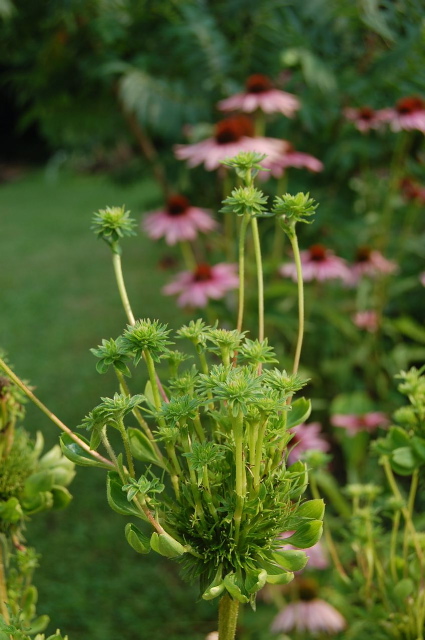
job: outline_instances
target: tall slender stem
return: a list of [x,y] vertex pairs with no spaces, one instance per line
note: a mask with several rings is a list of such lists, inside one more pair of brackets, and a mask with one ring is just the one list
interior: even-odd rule
[[114,464],[96,451],[92,450],[89,445],[82,440],[54,414],[40,401],[24,383],[7,365],[0,357],[0,367],[10,378],[25,394],[53,423],[66,433],[83,449],[87,452],[95,459],[110,467],[114,467]]
[[122,303],[127,317],[130,325],[135,325],[135,318],[133,314],[127,293],[122,272],[121,257],[119,254],[114,252],[113,255],[113,265],[118,288]]
[[129,472],[131,477],[135,478],[135,470],[129,440],[127,432],[123,422],[121,421],[119,424],[119,429],[124,446],[126,454],[127,463]]
[[0,612],[4,619],[7,625],[10,622],[9,613],[7,606],[8,598],[7,592],[6,577],[5,567],[4,552],[5,541],[0,540]]
[[236,633],[236,628],[239,609],[239,602],[231,598],[226,594],[221,599],[219,605],[219,640],[234,640]]
[[241,224],[239,235],[239,286],[238,309],[237,331],[242,332],[244,309],[245,285],[245,243],[246,233],[250,220],[250,214],[244,214]]
[[293,372],[295,375],[298,371],[303,341],[305,317],[304,304],[304,293],[302,269],[301,259],[297,237],[295,230],[289,236],[289,237],[293,251],[295,261],[297,277],[298,297],[298,316],[299,318],[298,333],[294,359]]
[[256,261],[257,275],[258,299],[258,338],[261,343],[264,339],[264,294],[263,271],[261,249],[260,239],[257,219],[253,217],[251,220],[254,245],[254,249]]
[[197,263],[194,253],[190,244],[188,241],[181,241],[179,243],[186,268],[190,271],[194,271],[196,269]]

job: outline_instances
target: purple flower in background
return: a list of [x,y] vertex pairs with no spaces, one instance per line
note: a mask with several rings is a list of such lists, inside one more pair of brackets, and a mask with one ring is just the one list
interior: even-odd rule
[[287,143],[287,149],[281,155],[274,157],[269,157],[262,161],[262,166],[270,170],[269,172],[264,172],[260,173],[260,178],[267,179],[271,173],[273,177],[278,178],[282,176],[288,167],[299,168],[304,168],[315,173],[322,171],[324,167],[323,163],[312,155],[302,152],[296,151],[290,143]]
[[344,618],[332,605],[321,599],[317,598],[305,601],[303,600],[292,602],[285,606],[282,610],[275,618],[271,626],[271,631],[276,633],[281,632],[289,632],[294,631],[301,632],[305,631],[314,635],[321,633],[327,633],[329,634],[341,632],[346,626],[346,622]]
[[344,109],[344,116],[349,120],[353,122],[358,130],[364,133],[372,129],[378,129],[386,121],[386,117],[379,111],[377,111],[367,106],[357,108],[348,108]]
[[178,294],[178,305],[184,307],[205,307],[210,299],[219,299],[223,297],[227,291],[238,287],[239,281],[237,273],[237,265],[233,264],[221,263],[211,266],[205,263],[198,265],[194,271],[185,271],[178,274],[173,281],[163,288],[163,293],[170,295]]
[[[351,274],[346,262],[342,258],[335,256],[333,252],[322,245],[318,244],[312,246],[308,250],[300,252],[303,274],[303,278],[306,282],[314,280],[323,281],[333,279],[339,279],[349,283]],[[288,263],[279,268],[279,273],[283,276],[290,277],[297,282],[297,275],[295,263]]]
[[304,452],[311,450],[316,450],[326,452],[330,450],[330,444],[323,438],[321,431],[321,424],[317,422],[315,422],[308,424],[301,424],[289,430],[294,435],[289,444],[291,448],[288,458],[289,464],[292,464],[303,457]]
[[218,108],[223,111],[233,111],[237,110],[249,113],[253,112],[259,109],[266,113],[272,113],[279,112],[288,117],[293,117],[295,113],[300,107],[300,102],[295,95],[274,88],[270,80],[267,76],[260,74],[253,74],[247,79],[245,92],[236,94],[218,103]]
[[379,113],[381,118],[390,124],[391,129],[396,132],[402,130],[418,130],[425,133],[425,100],[417,96],[411,96],[400,99],[396,104],[395,108],[382,109]]
[[213,219],[208,211],[197,207],[193,207],[185,197],[180,195],[174,195],[169,198],[167,202],[167,206],[163,209],[151,212],[147,214],[142,223],[143,228],[151,239],[156,240],[163,237],[168,245],[173,245],[180,241],[193,240],[196,238],[198,232],[206,232],[215,229],[217,224]]
[[372,333],[376,332],[379,326],[379,316],[375,311],[371,310],[366,310],[362,311],[358,311],[353,317],[353,321],[359,329],[363,329]]
[[331,418],[331,423],[333,426],[345,429],[348,435],[352,437],[361,431],[371,432],[375,430],[379,427],[386,427],[389,423],[387,416],[382,412],[370,412],[363,414],[334,414]]
[[246,116],[240,115],[223,119],[215,125],[215,136],[196,143],[187,145],[176,145],[175,154],[178,159],[187,160],[189,168],[203,164],[206,170],[212,171],[220,167],[223,160],[234,156],[243,151],[253,151],[273,157],[284,153],[287,145],[286,141],[259,136],[254,138],[253,122]]
[[351,266],[351,284],[355,285],[364,276],[375,277],[381,274],[389,275],[397,271],[398,267],[396,263],[387,259],[379,251],[366,247],[360,247],[357,251],[355,263]]

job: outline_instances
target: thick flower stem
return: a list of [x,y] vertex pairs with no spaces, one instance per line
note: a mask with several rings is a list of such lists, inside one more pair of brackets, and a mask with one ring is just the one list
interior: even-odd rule
[[105,458],[96,451],[92,450],[89,445],[82,440],[54,414],[40,401],[24,383],[7,365],[0,357],[0,367],[7,375],[43,413],[57,426],[71,437],[75,442],[95,459],[112,468],[114,467],[114,463]]
[[238,310],[237,331],[242,332],[244,310],[245,284],[245,245],[246,233],[250,220],[250,214],[245,214],[242,219],[239,235],[239,287]]
[[297,237],[295,230],[289,236],[294,256],[296,266],[298,294],[298,311],[299,321],[297,342],[294,359],[293,372],[295,375],[298,371],[303,341],[304,329],[304,293],[302,269],[301,259]]
[[219,640],[235,640],[236,628],[239,609],[239,601],[231,599],[228,595],[224,595],[221,599],[219,605]]
[[261,343],[264,339],[264,294],[263,271],[261,249],[260,239],[258,227],[258,222],[256,218],[251,218],[254,245],[254,249],[256,261],[257,275],[258,299],[258,338]]

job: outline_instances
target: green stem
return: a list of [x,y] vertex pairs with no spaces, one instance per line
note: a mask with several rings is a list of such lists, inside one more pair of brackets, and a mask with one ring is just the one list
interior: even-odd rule
[[[412,521],[414,506],[415,499],[417,490],[419,477],[419,472],[417,468],[412,475],[411,485],[408,499],[407,508],[409,515],[410,521]],[[405,577],[407,577],[408,571],[408,526],[406,521],[405,524],[403,542],[403,553],[404,565]]]
[[219,636],[219,640],[235,640],[237,622],[239,607],[239,602],[231,598],[226,594],[221,599],[219,605],[219,622],[218,626]]
[[391,533],[390,550],[390,565],[391,575],[394,583],[397,583],[399,579],[397,570],[396,559],[396,553],[397,537],[398,533],[401,514],[400,510],[397,510],[394,515],[393,520],[393,524]]
[[157,381],[157,377],[154,362],[148,350],[144,350],[143,353],[145,361],[147,366],[149,379],[151,384],[154,401],[155,406],[157,410],[160,410],[162,405],[160,393]]
[[129,472],[131,477],[135,478],[135,473],[134,464],[127,432],[123,422],[121,420],[119,424],[119,429],[124,446],[126,454],[127,463]]
[[299,318],[298,333],[294,359],[293,372],[295,375],[298,371],[303,341],[305,316],[304,307],[304,293],[302,269],[301,259],[297,237],[295,230],[289,236],[294,256],[297,276],[298,298],[298,316]]
[[197,263],[194,253],[190,244],[188,241],[182,241],[179,243],[186,268],[190,271],[195,271]]
[[239,411],[238,415],[232,419],[234,439],[235,441],[235,480],[236,502],[236,506],[234,514],[235,528],[235,541],[238,542],[241,521],[246,492],[246,477],[244,456],[243,447],[243,412]]
[[254,490],[257,492],[259,488],[260,482],[261,465],[262,457],[262,449],[265,432],[266,428],[267,420],[265,420],[258,429],[258,435],[255,446],[255,459],[253,471],[253,482]]
[[[257,275],[258,299],[258,338],[261,343],[264,339],[264,294],[263,271],[260,239],[257,219],[253,217],[251,220],[254,245],[254,249],[256,261]],[[259,366],[261,372],[261,363]]]
[[95,459],[110,467],[114,467],[113,463],[95,451],[90,449],[90,446],[81,439],[55,415],[40,401],[24,383],[7,365],[0,357],[0,367],[10,378],[40,410],[57,426],[71,437],[75,442]]
[[246,233],[250,220],[250,214],[244,214],[240,227],[239,238],[239,286],[237,331],[242,332],[244,309],[245,285],[245,245]]
[[6,578],[5,564],[4,555],[4,547],[6,543],[5,540],[0,540],[0,612],[4,619],[7,625],[10,622],[9,613],[7,606],[8,600]]
[[122,303],[130,325],[134,326],[135,322],[135,318],[133,314],[127,293],[123,277],[121,261],[121,256],[117,253],[113,251],[113,265],[118,288]]
[[212,495],[209,482],[208,473],[208,468],[206,464],[203,468],[202,482],[204,486],[205,490],[204,495],[206,501],[210,512],[216,522],[218,522],[218,517],[216,509],[213,502]]

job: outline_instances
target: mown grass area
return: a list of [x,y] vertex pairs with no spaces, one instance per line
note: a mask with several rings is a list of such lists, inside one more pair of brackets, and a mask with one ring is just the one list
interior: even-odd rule
[[[125,204],[135,217],[161,200],[156,186],[148,180],[125,187],[114,184],[104,177],[61,174],[55,182],[46,181],[44,172],[33,172],[18,182],[0,187],[1,232],[0,243],[0,346],[6,350],[18,374],[35,385],[37,394],[68,426],[75,427],[100,398],[115,391],[114,375],[101,376],[95,372],[95,360],[89,350],[104,338],[116,337],[122,330],[126,321],[116,289],[109,248],[90,233],[91,212],[106,206]],[[216,603],[200,602],[197,590],[181,582],[177,565],[154,554],[138,557],[127,544],[124,537],[125,518],[111,511],[107,504],[104,471],[79,468],[72,486],[73,502],[65,512],[35,515],[27,531],[28,543],[34,545],[42,556],[35,580],[39,593],[38,611],[51,616],[50,632],[59,628],[73,640],[199,640],[216,627]],[[175,327],[190,318],[177,309],[173,301],[160,295],[160,290],[168,276],[156,267],[164,249],[150,242],[141,234],[125,241],[123,260],[128,291],[137,316],[157,317]],[[25,424],[30,431],[41,430],[49,447],[56,444],[59,433],[55,426],[34,407],[28,406]],[[252,640],[268,638],[265,621],[270,619],[271,611],[254,616],[247,610],[242,620],[243,636]],[[134,392],[141,392],[144,380],[133,380]]]

